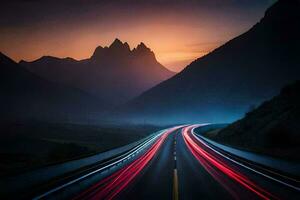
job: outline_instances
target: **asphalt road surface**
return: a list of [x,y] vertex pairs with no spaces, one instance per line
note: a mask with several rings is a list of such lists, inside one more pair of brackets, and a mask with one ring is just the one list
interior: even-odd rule
[[[97,175],[99,169],[93,171],[88,175],[82,175],[74,181],[69,181],[58,187],[35,197],[35,199],[62,199],[67,197],[58,194],[68,191],[68,187],[82,185],[69,190],[68,199],[122,199],[126,200],[139,199],[163,200],[172,199],[256,199],[300,199],[300,192],[299,181],[295,177],[291,177],[278,172],[266,167],[247,161],[246,159],[237,157],[210,144],[194,133],[194,129],[203,125],[190,125],[170,128],[151,138],[142,145],[128,158],[108,164],[111,166],[116,165],[113,169],[106,173],[102,173],[102,176]],[[90,179],[94,179],[88,184],[82,183]]]

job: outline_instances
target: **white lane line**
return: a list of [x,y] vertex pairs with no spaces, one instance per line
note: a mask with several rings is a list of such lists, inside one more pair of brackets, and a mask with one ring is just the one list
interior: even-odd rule
[[[300,180],[296,179],[286,175],[282,174],[279,173],[271,170],[259,165],[256,165],[252,162],[256,162],[253,160],[249,160],[253,163],[250,163],[247,161],[247,157],[242,157],[240,158],[245,158],[246,160],[243,160],[244,163],[250,165],[255,165],[255,167],[261,170],[266,171],[270,173],[291,181],[293,182],[300,183]],[[206,140],[208,139],[200,135],[195,133],[196,137],[200,137],[203,141],[210,145],[218,147],[209,141]],[[231,152],[226,150],[221,147],[218,148],[222,149],[225,153],[226,152],[233,155],[237,157],[240,157],[238,154],[231,153]],[[195,127],[195,128],[203,126],[202,124]],[[209,125],[211,124],[206,124]]]
[[68,186],[86,178],[94,174],[104,170],[106,169],[130,158],[137,152],[140,151],[150,144],[153,141],[160,136],[165,133],[166,130],[165,130],[156,135],[151,138],[150,138],[143,143],[137,146],[135,151],[128,155],[114,162],[96,170],[82,176],[66,183],[62,185],[52,189],[34,198],[33,199],[33,200],[37,200],[45,197]]
[[298,187],[277,179],[268,175],[258,171],[237,161],[232,159],[218,151],[214,149],[208,145],[201,139],[195,135],[194,130],[194,129],[198,127],[193,127],[191,130],[192,133],[195,138],[204,145],[215,152],[216,153],[220,155],[224,158],[247,169],[259,174],[265,177],[277,182],[294,189],[298,191],[300,191],[300,188]]
[[[196,134],[196,136],[201,138],[201,139],[209,144],[214,147],[221,149],[225,152],[229,153],[230,155],[234,155],[235,159],[239,161],[242,157],[242,161],[240,161],[246,165],[250,166],[254,165],[255,166],[257,170],[261,170],[264,172],[268,172],[271,174],[277,175],[278,176],[282,178],[296,183],[296,184],[300,183],[300,179],[293,178],[290,176],[285,175],[271,170],[272,169],[265,168],[263,163],[257,163],[261,165],[254,164],[255,160],[252,159],[248,160],[248,158],[246,155],[242,156],[238,154],[231,152],[230,149],[226,150],[227,146],[225,146],[224,150],[223,147],[224,145],[217,147],[221,144],[214,144],[213,140],[212,142],[206,138],[198,134]],[[243,152],[240,150],[236,150],[241,152]],[[226,156],[226,153],[225,154]]]
[[177,132],[175,136],[174,137],[174,141],[173,152],[175,164],[174,166],[176,170],[177,166],[176,159],[177,161],[176,152],[176,144]]

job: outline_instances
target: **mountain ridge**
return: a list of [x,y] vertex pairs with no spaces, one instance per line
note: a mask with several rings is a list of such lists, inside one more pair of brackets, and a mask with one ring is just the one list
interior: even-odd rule
[[43,57],[31,62],[22,61],[20,64],[32,72],[48,80],[66,84],[78,88],[107,101],[108,102],[117,105],[127,101],[164,80],[168,79],[175,74],[163,66],[156,60],[154,52],[143,43],[141,43],[131,50],[127,42],[123,43],[120,39],[115,39],[111,45],[104,47],[98,46],[90,58],[79,60],[51,57]]
[[95,50],[93,54],[90,58],[90,59],[95,60],[100,60],[105,58],[105,56],[111,56],[116,57],[114,56],[119,56],[124,57],[122,56],[128,57],[125,59],[132,59],[132,57],[137,56],[146,56],[153,60],[157,61],[154,52],[142,42],[141,42],[135,47],[131,50],[129,45],[127,42],[123,42],[117,38],[116,38],[111,45],[103,47],[102,46],[98,46]]
[[[295,0],[288,1],[279,1],[269,8],[263,18],[249,30],[226,43],[205,56],[195,60],[182,71],[170,79],[161,83],[153,88],[147,91],[127,104],[120,108],[121,112],[116,111],[117,115],[123,115],[133,120],[137,120],[142,117],[147,120],[155,122],[160,122],[164,121],[168,122],[177,121],[189,123],[202,121],[205,122],[231,122],[241,117],[248,109],[252,104],[256,105],[265,100],[277,94],[282,86],[300,78],[299,60],[298,56],[300,43],[297,35],[300,35],[299,14],[293,10],[296,10],[300,12],[299,1]],[[271,17],[277,13],[287,13],[282,20],[280,16]],[[283,20],[290,23],[279,23]],[[283,9],[284,11],[278,11],[278,7]],[[292,33],[288,38],[287,33]],[[126,113],[131,113],[131,115],[126,115]]]
[[241,148],[257,151],[261,153],[276,154],[286,159],[288,157],[286,156],[299,158],[299,146],[300,142],[299,137],[300,119],[299,114],[300,116],[300,82],[299,80],[294,83],[290,84],[282,89],[279,95],[263,103],[255,109],[247,113],[244,118],[233,123],[218,132],[213,138],[213,140]]
[[7,56],[1,53],[0,54],[0,70],[1,68],[0,83],[1,98],[0,102],[1,112],[0,116],[1,121],[14,120],[12,121],[32,120],[61,121],[76,120],[85,120],[93,113],[102,112],[103,108],[100,100],[82,91],[60,84],[45,80],[38,76],[30,72],[24,68]]

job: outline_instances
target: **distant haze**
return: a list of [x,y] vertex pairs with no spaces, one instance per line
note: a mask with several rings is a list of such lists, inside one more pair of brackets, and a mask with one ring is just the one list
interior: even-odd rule
[[300,0],[280,0],[267,10],[265,16],[247,32],[237,37],[205,56],[195,61],[181,72],[166,81],[147,91],[126,105],[123,112],[126,118],[136,122],[138,120],[146,120],[158,123],[177,121],[183,123],[206,122],[219,123],[230,122],[243,116],[254,105],[258,105],[262,102],[278,94],[279,90],[284,86],[292,82],[300,79],[300,64],[299,53],[300,39],[299,41],[300,29],[299,23],[300,17]]
[[42,77],[51,81],[58,82],[78,88],[79,88],[97,97],[102,100],[102,104],[111,105],[124,103],[159,83],[173,76],[175,73],[170,71],[156,61],[155,54],[143,43],[141,43],[131,51],[128,43],[115,39],[113,43],[108,47],[97,47],[90,59],[86,59],[79,61],[70,58],[62,59],[49,56],[45,56],[33,62],[26,62],[22,61],[19,63],[30,71]]
[[275,1],[269,0],[242,0],[238,1],[224,0],[183,1],[159,0],[150,1],[122,0],[118,1],[74,0],[51,1],[47,0],[37,1],[13,0],[2,4],[0,10],[0,51],[18,61],[22,59],[32,61],[44,55],[50,55],[60,57],[72,57],[76,59],[88,58],[98,45],[105,46],[109,45],[112,40],[117,37],[135,46],[142,40],[156,53],[158,61],[173,71],[179,71],[194,59],[202,56],[237,35],[245,31],[263,16],[263,11]]

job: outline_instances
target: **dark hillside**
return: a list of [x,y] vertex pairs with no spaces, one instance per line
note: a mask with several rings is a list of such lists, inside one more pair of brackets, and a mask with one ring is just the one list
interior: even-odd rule
[[300,81],[298,81],[291,85],[284,87],[279,95],[264,103],[256,109],[246,114],[246,117],[230,125],[226,128],[220,131],[214,138],[215,140],[235,146],[238,146],[243,148],[250,149],[272,153],[277,153],[283,156],[295,156],[300,158],[297,149],[299,150],[300,144],[299,129],[300,131]]
[[296,80],[300,79],[300,64],[299,53],[300,41],[299,37],[300,33],[300,2],[297,0],[280,0],[267,10],[263,19],[254,26],[247,32],[235,38],[211,53],[194,61],[181,72],[170,79],[149,90],[123,107],[124,113],[132,113],[131,117],[133,120],[146,119],[158,122],[167,122],[176,120],[182,122],[231,122],[243,116],[251,105],[258,105],[264,101],[278,94],[282,87]]

